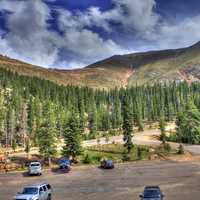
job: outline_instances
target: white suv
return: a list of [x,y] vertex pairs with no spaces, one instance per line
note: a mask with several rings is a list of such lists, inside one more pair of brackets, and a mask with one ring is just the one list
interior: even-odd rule
[[51,200],[51,186],[49,184],[43,183],[38,183],[40,184],[35,184],[30,186],[24,187],[23,191],[17,194],[14,198],[14,200]]
[[41,175],[42,173],[42,167],[40,162],[31,162],[29,165],[28,169],[29,175]]

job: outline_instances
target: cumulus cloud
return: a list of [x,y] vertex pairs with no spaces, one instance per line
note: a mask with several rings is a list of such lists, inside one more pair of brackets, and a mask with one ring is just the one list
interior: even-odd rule
[[199,15],[192,17],[183,19],[182,21],[177,23],[171,24],[167,22],[164,22],[160,28],[159,32],[153,36],[154,40],[155,43],[158,48],[176,48],[181,47],[188,46],[200,40],[200,26],[199,28],[200,15]]
[[[5,10],[11,12],[7,16],[6,24],[9,31],[4,37],[1,37],[0,43],[0,50],[2,54],[5,54],[15,58],[21,59],[37,65],[47,66],[51,66],[58,62],[59,58],[59,52],[61,49],[67,52],[72,52],[77,55],[76,62],[81,63],[81,60],[87,61],[89,64],[89,60],[93,61],[93,60],[115,54],[121,52],[125,52],[123,48],[122,48],[110,39],[106,40],[96,33],[83,27],[88,23],[86,18],[81,21],[74,17],[70,11],[63,13],[60,9],[60,19],[59,23],[65,35],[61,36],[55,32],[49,30],[47,21],[51,18],[49,7],[41,0],[34,1],[2,0],[0,3],[0,10]],[[81,25],[83,22],[84,26]]]
[[[83,66],[103,58],[116,54],[122,54],[130,52],[130,50],[141,49],[135,45],[134,47],[127,45],[128,42],[121,39],[120,44],[117,38],[113,39],[112,35],[122,31],[122,34],[128,35],[132,45],[136,40],[144,43],[147,50],[149,47],[158,48],[175,48],[184,45],[188,45],[200,39],[200,34],[199,25],[200,15],[190,18],[186,18],[180,22],[175,22],[172,24],[165,19],[156,12],[156,0],[111,0],[114,6],[107,10],[101,10],[101,8],[92,6],[83,11],[78,10],[74,11],[70,11],[63,7],[51,7],[45,2],[53,2],[57,0],[37,0],[33,1],[21,0],[0,0],[0,10],[4,15],[6,22],[6,27],[8,31],[0,29],[0,53],[38,65],[47,66],[63,66],[64,68],[79,67]],[[56,30],[52,30],[49,20],[53,20],[51,13],[52,9],[58,13],[58,17],[54,20],[61,34]],[[95,30],[94,27],[100,28],[108,35],[106,38]]]
[[159,15],[153,11],[156,6],[156,4],[155,0],[143,0],[145,1],[137,0],[114,0],[115,5],[116,4],[118,11],[122,13],[124,10],[125,14],[126,15],[121,16],[120,22],[126,27],[128,26],[129,28],[142,32],[150,31],[155,27],[159,20]]
[[67,27],[77,27],[82,28],[86,26],[92,27],[93,26],[101,27],[102,28],[109,32],[113,30],[111,26],[110,22],[116,22],[118,23],[127,30],[127,29],[143,32],[151,31],[155,27],[159,20],[160,16],[156,13],[154,11],[156,4],[155,0],[113,0],[114,7],[110,9],[105,11],[101,11],[100,7],[90,7],[85,11],[81,12],[77,11],[74,13],[64,10],[59,14],[61,14],[60,18],[61,24]]
[[2,49],[1,47],[1,51],[5,51],[5,54],[7,54],[7,49],[9,49],[9,55],[22,59],[35,64],[43,65],[47,66],[51,64],[57,57],[58,50],[55,45],[55,37],[54,33],[48,31],[46,22],[50,17],[49,13],[50,13],[49,7],[39,1],[30,1],[2,0],[0,3],[0,9],[5,10],[11,12],[7,16],[6,24],[9,31],[1,40],[1,43],[6,45]]

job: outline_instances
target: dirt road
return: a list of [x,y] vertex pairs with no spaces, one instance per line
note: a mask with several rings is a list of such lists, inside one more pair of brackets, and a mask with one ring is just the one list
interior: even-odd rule
[[[147,130],[142,132],[138,132],[134,134],[133,141],[134,144],[152,146],[156,146],[161,144],[161,141],[159,141],[160,130],[159,129],[156,129],[152,130]],[[88,147],[93,146],[99,144],[110,144],[114,142],[115,143],[123,143],[123,137],[121,134],[120,136],[116,136],[110,137],[109,141],[106,141],[106,139],[101,137],[98,143],[97,140],[91,140],[85,141],[83,142],[83,146]],[[200,145],[193,145],[183,144],[184,148],[188,151],[195,155],[200,155]],[[180,144],[176,143],[170,142],[170,145],[175,149],[177,149],[179,145]]]
[[[134,134],[133,141],[134,144],[143,145],[153,146],[160,145],[161,143],[161,141],[159,141],[160,130],[158,129],[149,129],[151,130],[146,130],[142,132],[137,132]],[[93,146],[99,144],[103,145],[104,144],[119,143],[123,144],[123,136],[121,135],[119,136],[113,136],[109,138],[109,141],[106,141],[106,138],[100,138],[98,142],[97,143],[97,139],[84,141],[82,143],[84,147],[88,147]],[[189,151],[193,154],[198,155],[200,155],[200,145],[191,145],[183,144],[185,150]],[[23,152],[19,152],[21,153],[13,153],[9,155],[22,156],[23,156],[27,155]],[[170,145],[175,149],[177,149],[179,145],[178,143],[174,143],[170,142]],[[38,152],[38,148],[33,148],[31,152],[33,154],[39,153]],[[174,129],[174,125],[172,124],[167,127],[167,130]],[[58,148],[58,150],[62,150],[63,142],[60,142]]]

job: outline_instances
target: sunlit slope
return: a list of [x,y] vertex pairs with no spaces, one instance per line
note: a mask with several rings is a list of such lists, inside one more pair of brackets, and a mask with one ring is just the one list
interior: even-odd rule
[[130,75],[131,75],[132,71],[131,69],[123,68],[116,70],[114,66],[114,68],[103,68],[105,67],[97,68],[88,68],[72,70],[64,70],[46,69],[41,67],[35,66],[2,56],[0,56],[0,67],[17,73],[21,75],[31,76],[35,76],[40,78],[43,79],[49,80],[58,84],[63,85],[71,85],[86,86],[96,88],[103,88],[107,89],[115,87],[125,87],[127,84],[127,80]]
[[172,50],[155,51],[123,55],[116,55],[88,66],[82,69],[70,70],[65,70],[47,69],[29,64],[2,56],[0,56],[0,67],[17,73],[22,75],[33,76],[48,80],[61,85],[67,85],[69,84],[81,86],[86,86],[96,88],[103,88],[108,89],[116,87],[122,87],[131,86],[136,84],[140,85],[145,84],[152,84],[156,82],[183,81],[183,80],[190,81],[200,81],[200,42],[190,47]]
[[114,56],[108,59],[101,61],[89,66],[89,68],[94,68],[103,66],[109,68],[115,67],[117,71],[120,67],[126,68],[131,68],[133,72],[131,76],[127,80],[129,86],[137,84],[139,85],[146,84],[151,84],[157,82],[182,81],[184,80],[189,81],[199,81],[200,77],[200,42],[190,47],[179,49],[172,50],[154,51],[142,53]]

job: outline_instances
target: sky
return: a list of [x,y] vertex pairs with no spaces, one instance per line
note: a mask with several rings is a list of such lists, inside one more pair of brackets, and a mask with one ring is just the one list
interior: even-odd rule
[[112,56],[143,51],[177,48],[189,46],[200,40],[200,0],[0,0],[0,54],[4,55],[30,63],[48,68],[55,68],[70,69],[83,67],[102,59]]

